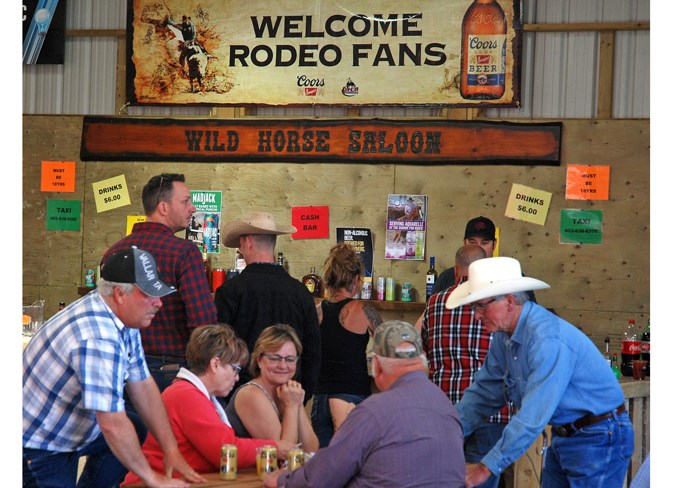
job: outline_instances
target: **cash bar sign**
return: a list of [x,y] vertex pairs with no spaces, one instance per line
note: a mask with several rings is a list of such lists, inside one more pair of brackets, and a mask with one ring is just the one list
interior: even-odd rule
[[521,0],[403,0],[396,2],[361,0],[279,0],[275,2],[229,0],[128,0],[127,99],[132,105],[335,105],[365,105],[500,106],[515,107],[520,105],[519,82],[522,27]]

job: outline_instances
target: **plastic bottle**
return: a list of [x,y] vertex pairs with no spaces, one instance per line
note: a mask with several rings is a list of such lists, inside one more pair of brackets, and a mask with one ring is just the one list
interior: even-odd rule
[[618,360],[617,355],[615,352],[612,357],[612,359],[611,368],[617,379],[620,379],[621,375],[621,373],[618,367]]
[[638,333],[636,328],[634,319],[630,319],[622,340],[621,359],[621,364],[620,369],[623,376],[632,377],[633,375],[632,360],[640,360],[640,353],[641,347]]
[[641,337],[640,348],[641,352],[640,353],[641,359],[647,361],[646,371],[646,375],[649,376],[650,374],[650,320],[647,320],[647,325],[643,332]]

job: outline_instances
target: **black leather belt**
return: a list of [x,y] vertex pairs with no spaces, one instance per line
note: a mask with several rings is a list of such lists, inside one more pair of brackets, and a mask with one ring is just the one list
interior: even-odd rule
[[577,431],[587,426],[592,425],[607,419],[613,417],[614,413],[619,414],[625,412],[625,405],[623,404],[613,411],[603,414],[595,416],[593,415],[588,415],[568,424],[556,426],[551,426],[552,433],[558,436],[565,437],[570,437]]

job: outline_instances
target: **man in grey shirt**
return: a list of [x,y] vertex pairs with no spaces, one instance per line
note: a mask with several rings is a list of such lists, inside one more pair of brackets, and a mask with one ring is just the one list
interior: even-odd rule
[[392,320],[384,322],[376,328],[374,338],[373,374],[376,385],[381,392],[370,396],[351,411],[326,448],[322,448],[302,467],[292,472],[281,470],[266,476],[263,483],[267,487],[368,487],[381,488],[387,486],[437,488],[441,486],[457,488],[465,487],[465,462],[463,452],[463,435],[457,411],[444,393],[428,379],[427,366],[419,332],[406,322]]

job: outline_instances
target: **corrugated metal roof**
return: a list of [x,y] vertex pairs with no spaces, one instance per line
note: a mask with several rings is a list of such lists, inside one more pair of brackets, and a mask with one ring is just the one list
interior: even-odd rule
[[[116,37],[66,37],[65,65],[23,65],[23,114],[83,114],[114,115],[118,114],[166,116],[208,116],[212,110],[208,107],[115,107],[115,89],[118,43]],[[593,118],[596,113],[597,70],[600,36],[598,32],[526,32],[523,37],[521,108],[489,109],[484,112],[486,116],[506,118]],[[612,116],[616,118],[648,118],[650,111],[650,42],[650,31],[622,31],[615,34],[614,90],[612,104]],[[524,0],[524,23],[581,23],[649,21],[649,0]],[[126,29],[126,0],[68,0],[66,29]],[[348,109],[339,107],[258,107],[250,112],[259,116],[315,116],[322,117],[345,116]],[[373,107],[359,109],[362,116],[426,117],[439,115],[440,108]]]

